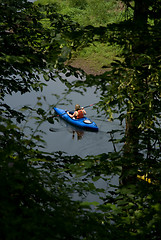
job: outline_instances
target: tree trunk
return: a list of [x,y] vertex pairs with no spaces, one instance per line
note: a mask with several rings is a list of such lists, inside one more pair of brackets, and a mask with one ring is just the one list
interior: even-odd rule
[[136,173],[135,169],[137,169],[137,164],[139,160],[139,150],[138,152],[139,138],[140,132],[138,128],[137,119],[130,114],[129,115],[126,119],[126,128],[125,133],[126,139],[123,151],[123,159],[124,163],[122,167],[122,173],[120,179],[120,183],[121,185],[125,185],[136,182],[137,171]]
[[[137,118],[137,114],[136,114],[132,112],[127,116],[126,123],[126,130],[125,134],[126,136],[126,140],[123,151],[124,149],[123,157],[125,161],[125,162],[122,167],[122,175],[120,179],[120,183],[124,185],[136,181],[136,179],[137,171],[135,171],[135,169],[137,170],[137,165],[139,160],[139,150],[138,152],[139,138],[140,133],[138,127],[140,123],[139,122]],[[145,33],[148,34],[147,24],[148,18],[149,0],[135,0],[134,12],[134,16],[133,19],[134,23],[137,28],[137,32],[136,32],[139,37],[134,43],[132,46],[132,50],[134,54],[133,56],[135,56],[132,60],[132,67],[133,65],[133,61],[137,60],[140,54],[145,53],[146,50],[148,46],[145,43]],[[142,86],[142,82],[141,84],[138,80],[138,85]]]
[[140,28],[142,26],[144,29],[145,25],[147,25],[148,16],[149,0],[135,0],[134,15],[134,23],[139,24]]

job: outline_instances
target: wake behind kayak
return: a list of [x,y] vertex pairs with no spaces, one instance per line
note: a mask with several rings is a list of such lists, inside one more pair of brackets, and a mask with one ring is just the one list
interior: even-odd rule
[[83,129],[87,131],[93,131],[97,132],[98,130],[98,128],[95,122],[91,121],[89,118],[85,117],[77,119],[72,118],[68,115],[66,111],[62,109],[54,107],[55,113],[65,121],[79,128]]

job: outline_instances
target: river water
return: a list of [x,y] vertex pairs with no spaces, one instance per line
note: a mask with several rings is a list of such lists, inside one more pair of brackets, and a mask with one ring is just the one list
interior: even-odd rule
[[[44,138],[46,142],[45,151],[53,152],[58,151],[62,151],[69,155],[79,155],[80,157],[84,157],[88,155],[97,155],[102,153],[106,153],[114,151],[113,143],[109,141],[111,137],[108,131],[120,129],[119,123],[114,121],[115,122],[110,122],[106,119],[105,115],[99,113],[99,118],[97,111],[92,107],[88,107],[90,108],[86,108],[87,116],[89,118],[95,122],[99,128],[99,132],[92,132],[80,130],[76,129],[59,118],[54,119],[54,125],[47,122],[43,123],[39,128],[45,132]],[[98,102],[100,98],[100,95],[95,93],[95,88],[88,88],[84,95],[76,92],[62,95],[67,90],[65,86],[61,81],[57,79],[57,81],[49,81],[48,86],[43,88],[45,89],[41,92],[35,92],[27,93],[23,95],[17,93],[10,95],[5,98],[5,102],[15,109],[17,110],[26,105],[33,107],[37,101],[37,97],[42,99],[38,101],[42,103],[43,96],[45,97],[47,102],[61,108],[68,110],[72,110],[77,103],[82,106],[86,106]],[[56,99],[55,94],[60,96],[59,100]],[[41,77],[43,82],[44,82],[43,77]],[[54,115],[54,109],[53,112]]]
[[[40,125],[37,130],[37,125],[33,124],[33,120],[29,120],[28,125],[32,127],[35,133],[40,130],[45,132],[44,137],[45,142],[43,151],[54,152],[61,151],[68,155],[77,155],[83,158],[89,155],[98,155],[103,153],[114,152],[112,151],[117,150],[121,147],[117,146],[116,150],[112,141],[110,141],[111,137],[108,132],[115,130],[121,129],[121,127],[117,121],[109,122],[105,117],[104,113],[97,113],[97,110],[92,107],[88,107],[90,108],[86,108],[87,116],[89,118],[95,122],[99,128],[99,132],[92,132],[75,129],[74,127],[68,124],[58,117],[54,118],[54,124],[51,124],[46,121]],[[68,110],[73,110],[76,103],[80,104],[82,106],[86,106],[91,104],[96,103],[100,100],[100,93],[95,94],[95,88],[87,88],[83,95],[77,92],[67,94],[67,89],[65,85],[58,79],[55,81],[50,80],[48,83],[48,86],[44,87],[43,92],[35,92],[27,93],[22,95],[18,93],[14,93],[5,97],[5,102],[9,105],[16,110],[20,109],[25,105],[27,105],[35,108],[39,108],[40,106],[36,104],[39,97],[39,103],[45,98],[47,103]],[[106,181],[100,179],[94,183],[97,188],[104,188],[107,192],[111,189]],[[94,201],[101,202],[98,196],[92,194],[88,194],[86,200],[90,201]],[[111,184],[118,185],[119,180],[117,175],[111,178]],[[79,199],[76,194],[73,199]],[[42,82],[45,82],[42,76],[41,77]],[[57,99],[56,95],[59,95],[60,99]],[[46,105],[46,112],[48,109],[48,105]],[[51,108],[51,109],[54,115],[54,110]],[[44,103],[42,108],[45,108]]]

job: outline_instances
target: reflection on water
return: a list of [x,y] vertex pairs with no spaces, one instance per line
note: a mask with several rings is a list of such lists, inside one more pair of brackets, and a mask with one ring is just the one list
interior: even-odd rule
[[[51,131],[51,125],[45,126],[44,128],[49,129],[49,132],[46,137],[47,139],[48,146],[48,150],[52,152],[57,151],[61,151],[65,152],[70,155],[79,155],[80,157],[84,157],[88,155],[97,155],[102,153],[106,153],[114,151],[114,147],[112,142],[111,141],[111,137],[109,133],[106,132],[111,130],[115,129],[119,127],[117,124],[111,123],[110,122],[100,123],[100,125],[98,120],[97,124],[101,127],[99,132],[93,132],[85,131],[81,129],[79,129],[69,124],[62,119],[58,117],[58,122],[55,122],[54,127]],[[105,131],[104,132],[105,126],[107,131]],[[95,118],[94,121],[96,121]]]
[[74,139],[76,134],[77,137],[77,140],[81,140],[84,134],[84,131],[78,130],[73,130],[73,133],[72,138]]

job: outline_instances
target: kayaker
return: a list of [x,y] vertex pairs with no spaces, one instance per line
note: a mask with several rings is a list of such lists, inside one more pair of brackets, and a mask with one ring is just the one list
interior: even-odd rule
[[67,112],[70,117],[73,118],[79,119],[84,117],[85,114],[86,116],[86,112],[82,106],[81,108],[79,104],[76,104],[75,106],[75,110],[73,114],[71,114],[68,112]]

